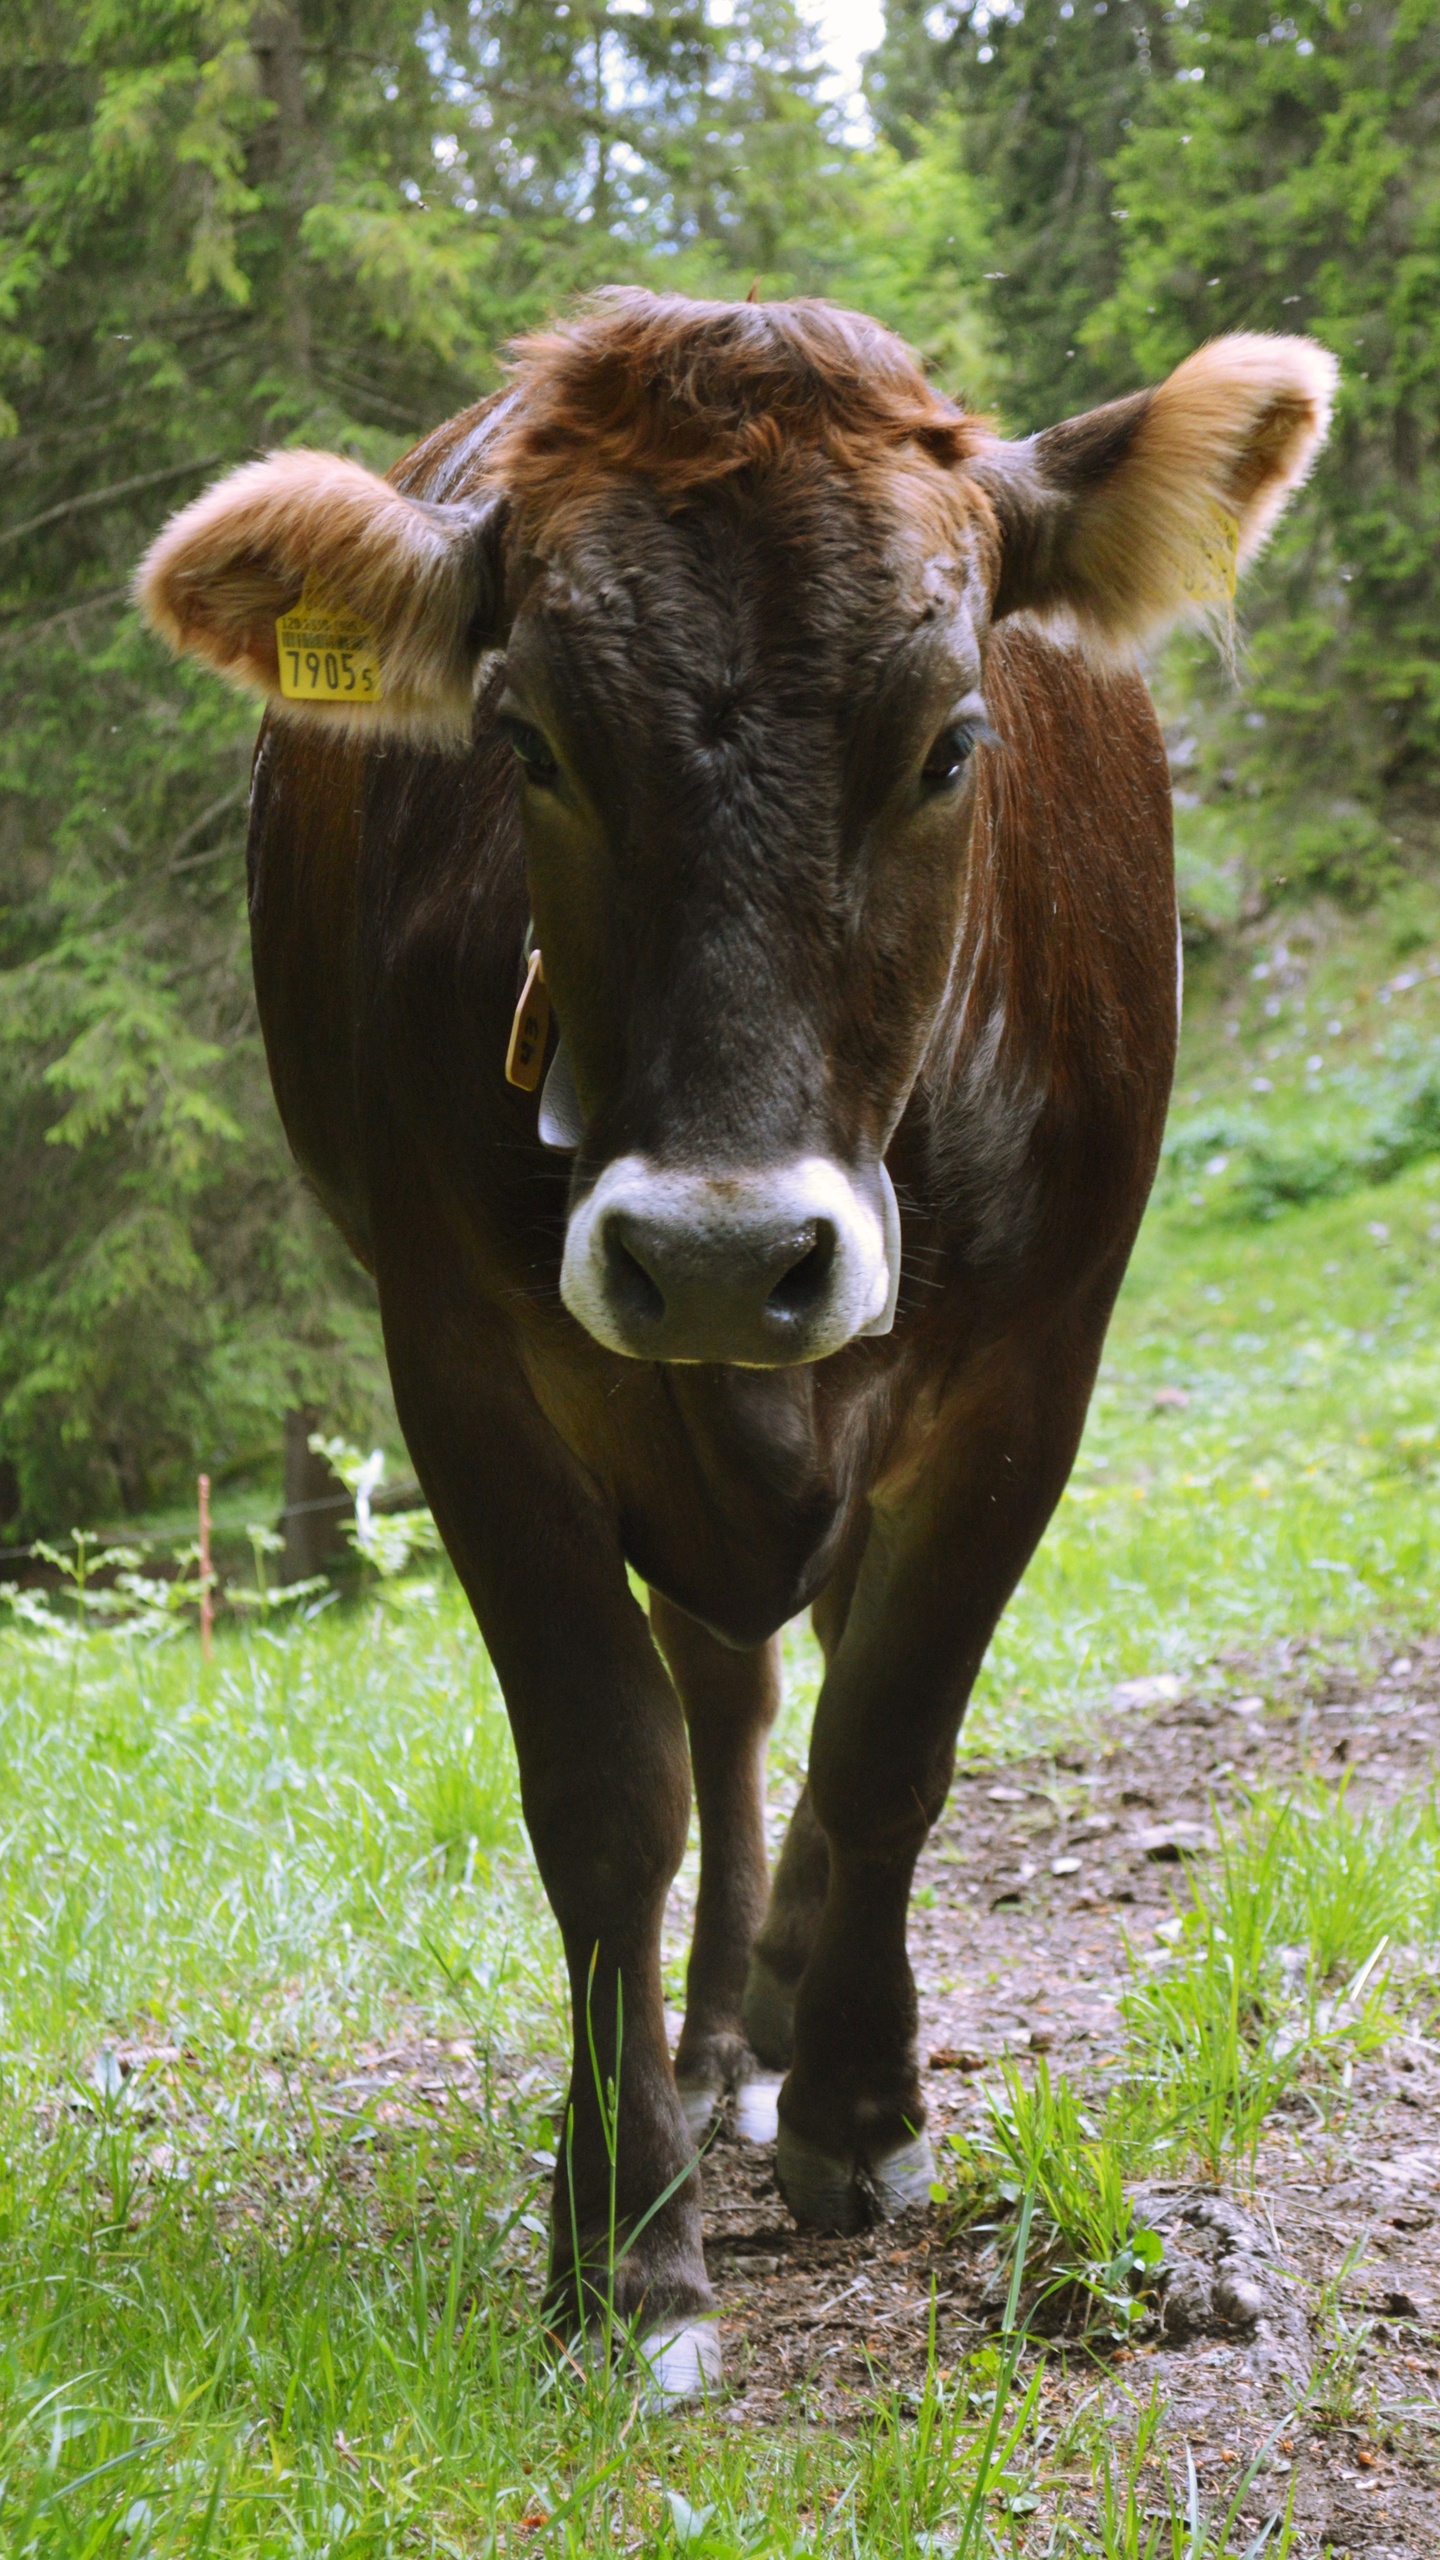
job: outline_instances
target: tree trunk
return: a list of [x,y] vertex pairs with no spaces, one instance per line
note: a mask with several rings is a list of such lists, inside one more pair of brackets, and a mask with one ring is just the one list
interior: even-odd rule
[[306,130],[303,45],[299,9],[294,0],[262,0],[252,24],[250,42],[259,66],[262,90],[276,112],[252,146],[251,165],[256,176],[278,189],[285,239],[285,303],[283,325],[286,357],[297,375],[307,378],[312,363],[311,319],[299,232],[305,209]]
[[353,1499],[327,1460],[308,1447],[319,1418],[314,1408],[293,1409],[285,1416],[285,1494],[280,1526],[284,1539],[282,1578],[287,1585],[321,1574],[346,1550],[345,1528],[354,1515]]

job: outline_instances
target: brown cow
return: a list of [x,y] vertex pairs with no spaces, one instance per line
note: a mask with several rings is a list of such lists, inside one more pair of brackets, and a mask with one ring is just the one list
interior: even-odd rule
[[[551,2295],[560,2317],[591,2321],[608,2282],[669,2394],[719,2372],[693,2152],[729,2091],[750,2134],[778,2128],[777,2179],[798,2218],[842,2231],[924,2194],[930,2176],[905,1925],[914,1859],[946,1796],[957,1728],[988,1640],[1064,1485],[1160,1140],[1176,1036],[1176,928],[1166,761],[1134,650],[1184,614],[1227,614],[1233,588],[1324,434],[1335,366],[1308,341],[1243,335],[1204,347],[1162,385],[1013,445],[949,404],[876,324],[813,304],[730,306],[616,292],[520,349],[509,391],[437,430],[382,482],[346,459],[287,451],[237,471],[171,522],[142,569],[140,595],[162,634],[270,699],[252,794],[251,905],[257,986],[278,1105],[299,1160],[376,1283],[406,1442],[495,1662],[513,1723],[530,1836],[566,1945],[574,2005],[573,2134],[557,2169]],[[761,1784],[784,1622],[809,1604],[826,1658],[808,1776],[767,1901]],[[703,1864],[683,2034],[672,2073],[660,2001],[660,1913],[685,1837],[693,1770]],[[507,1049],[532,947],[555,1010],[544,1095],[506,1081]],[[275,629],[308,584],[309,678],[338,699],[288,702]],[[610,2179],[598,2077],[618,2081],[618,2267],[605,2268]],[[534,990],[517,1049],[543,1056]]]

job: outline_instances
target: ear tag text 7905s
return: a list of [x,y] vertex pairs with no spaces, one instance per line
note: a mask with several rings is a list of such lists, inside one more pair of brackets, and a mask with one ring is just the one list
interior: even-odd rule
[[345,606],[328,599],[312,581],[308,581],[298,603],[275,624],[281,696],[290,701],[361,705],[377,703],[382,697],[381,667],[375,635]]
[[550,1024],[550,1002],[544,978],[541,952],[537,948],[531,955],[525,983],[514,1014],[506,1056],[505,1071],[507,1082],[527,1093],[534,1092],[541,1079]]

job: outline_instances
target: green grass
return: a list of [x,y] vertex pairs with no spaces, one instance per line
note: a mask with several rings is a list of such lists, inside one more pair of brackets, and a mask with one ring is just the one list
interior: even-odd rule
[[1136,2223],[1126,2186],[1153,2148],[1153,2120],[1132,2089],[1110,2093],[1096,2108],[1086,2104],[1066,2078],[1055,2080],[1042,2056],[1029,2079],[1011,2062],[1002,2063],[999,2085],[981,2085],[987,2113],[976,2127],[946,2135],[944,2170],[934,2192],[937,2203],[948,2203],[960,2227],[996,2210],[1018,2218],[1007,2235],[1013,2282],[1021,2229],[1029,2241],[1030,2320],[1041,2333],[1056,2328],[1122,2342],[1145,2314],[1145,2294],[1164,2255],[1159,2237]]
[[[1340,1644],[1434,1625],[1440,1605],[1440,1542],[1435,1527],[1440,1465],[1440,1131],[1423,1153],[1380,1182],[1348,1177],[1344,1193],[1259,1216],[1229,1157],[1224,1174],[1192,1182],[1184,1157],[1162,1176],[1119,1302],[1076,1474],[983,1670],[971,1729],[989,1746],[1057,1730],[1124,1678],[1169,1670],[1185,1676],[1222,1653],[1305,1633]],[[1383,922],[1305,953],[1278,933],[1263,949],[1288,948],[1283,997],[1229,959],[1227,983],[1206,983],[1182,1061],[1171,1135],[1240,1115],[1294,1161],[1326,1116],[1353,1107],[1358,1128],[1389,1126],[1418,1085],[1440,1072],[1440,984],[1403,934]],[[1270,1093],[1250,1090],[1262,1066]]]
[[[1002,2347],[934,2372],[917,2404],[874,2382],[845,2437],[807,2426],[800,2382],[793,2426],[739,2443],[721,2416],[647,2421],[629,2381],[575,2373],[546,2350],[535,2307],[563,2019],[558,1952],[520,1827],[513,1759],[492,1674],[445,1578],[342,1605],[222,1625],[213,1665],[152,1606],[125,1629],[16,1609],[0,1644],[0,2548],[8,2559],[371,2560],[420,2552],[964,2553],[1017,2552],[1042,2514],[1048,2550],[1205,2560],[1242,2550],[1223,2514],[1156,2517],[1144,2408],[1120,2434],[1083,2417],[1048,2423],[1043,2380],[1007,2375]],[[1189,1037],[1173,1153],[1118,1313],[1078,1474],[986,1665],[966,1748],[996,1754],[1085,1727],[1120,1679],[1247,1656],[1297,1634],[1356,1649],[1435,1620],[1440,1568],[1432,1526],[1440,1445],[1440,1158],[1418,1150],[1374,1182],[1376,1139],[1421,1087],[1440,1028],[1440,988],[1426,978],[1378,1003],[1399,965],[1387,920],[1307,951],[1304,984],[1238,975],[1208,992]],[[1321,2094],[1348,2047],[1424,1986],[1440,1921],[1440,1831],[1428,1804],[1382,1820],[1320,1801],[1243,1816],[1215,1867],[1181,1891],[1171,1946],[1135,1979],[1125,2033],[1159,2094],[1143,2124],[1123,2096],[1014,2077],[993,2120],[983,2174],[1033,2195],[1035,2265],[1068,2232],[1070,2260],[1121,2307],[1134,2278],[1125,2184],[1165,2143],[1241,2171],[1266,2110],[1298,2075]],[[426,2035],[477,2060],[472,2106],[411,2095],[402,2121],[345,2082],[358,2052]],[[818,1671],[813,1645],[796,1630],[777,1761],[797,1767]],[[1291,1166],[1326,1111],[1318,1195],[1290,1206],[1250,1177],[1266,1156]],[[1185,1132],[1229,1114],[1242,1136],[1204,1156]],[[1345,1022],[1319,1077],[1308,1067],[1319,1017]],[[1082,2472],[1089,2521],[1056,2522],[1064,2509]],[[1383,1947],[1348,2011],[1344,1993]]]
[[1213,2180],[1254,2161],[1266,2120],[1294,2090],[1346,2079],[1352,2058],[1383,2043],[1403,2013],[1432,2011],[1440,1933],[1440,1814],[1432,1791],[1381,1809],[1359,1810],[1340,1792],[1312,1783],[1281,1799],[1266,1791],[1252,1798],[1232,1828],[1221,1827],[1216,1856],[1191,1871],[1166,1936],[1122,2004],[1129,2070],[1141,2099],[1151,2157],[1178,2146]]
[[493,1679],[460,1603],[450,1594],[432,1613],[370,1608],[228,1636],[207,1673],[192,1641],[14,1634],[0,1652],[0,1801],[5,1808],[0,1887],[0,2054],[79,2060],[100,2032],[147,2019],[164,2022],[168,2041],[206,2049],[283,2035],[302,2054],[324,2054],[384,2028],[397,2001],[428,2002],[445,1983],[464,1995],[466,2021],[487,2034],[499,2006],[523,2033],[554,2040],[554,1945],[525,1852],[508,1731]]
[[[958,2227],[993,2222],[1002,2252],[1013,2266],[1022,2233],[1028,2250],[1026,2317],[1036,2331],[1122,2343],[1144,2317],[1164,2253],[1159,2237],[1137,2220],[1130,2190],[1145,2176],[1198,2174],[1207,2182],[1250,2181],[1268,2123],[1284,2104],[1319,2120],[1344,2103],[1354,2056],[1374,2050],[1410,2016],[1432,2017],[1440,1949],[1440,1814],[1433,1791],[1367,1810],[1313,1783],[1284,1798],[1258,1791],[1219,1838],[1215,1856],[1188,1867],[1172,1921],[1160,1925],[1155,1947],[1132,1959],[1134,1982],[1121,2003],[1122,2049],[1106,2082],[1083,2094],[1039,2057],[1028,2074],[1007,2059],[995,2081],[980,2081],[981,2118],[946,2135],[935,2195]],[[1335,2331],[1336,2303],[1319,2306]]]

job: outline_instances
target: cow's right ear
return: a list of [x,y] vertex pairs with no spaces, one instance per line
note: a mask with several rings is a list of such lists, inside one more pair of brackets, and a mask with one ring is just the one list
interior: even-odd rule
[[[350,460],[317,451],[287,450],[233,472],[173,518],[156,540],[137,572],[136,595],[145,616],[174,650],[203,658],[239,686],[260,693],[291,717],[319,725],[461,747],[470,739],[475,665],[505,638],[503,555],[508,499],[497,490],[454,504],[420,503]],[[301,604],[300,625],[321,647],[282,655],[276,623]],[[326,630],[352,644],[337,654],[322,645]]]

